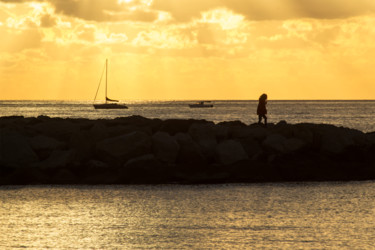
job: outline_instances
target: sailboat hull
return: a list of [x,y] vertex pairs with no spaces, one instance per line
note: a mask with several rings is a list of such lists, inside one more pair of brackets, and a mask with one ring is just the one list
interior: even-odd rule
[[97,109],[128,109],[128,107],[127,106],[123,104],[110,103],[106,103],[104,104],[94,104],[94,108]]

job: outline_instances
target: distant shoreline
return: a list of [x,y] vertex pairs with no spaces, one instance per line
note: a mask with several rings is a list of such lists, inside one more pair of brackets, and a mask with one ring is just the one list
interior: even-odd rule
[[302,123],[298,124],[288,124],[284,121],[264,127],[257,124],[247,125],[239,121],[231,121],[215,123],[206,120],[184,119],[150,119],[139,116],[132,116],[113,119],[102,119],[92,120],[84,118],[51,118],[46,116],[32,117],[13,116],[0,118],[0,185],[65,184],[159,184],[176,183],[180,184],[221,183],[285,182],[296,181],[332,181],[375,180],[375,132],[365,133],[357,130],[325,124]]

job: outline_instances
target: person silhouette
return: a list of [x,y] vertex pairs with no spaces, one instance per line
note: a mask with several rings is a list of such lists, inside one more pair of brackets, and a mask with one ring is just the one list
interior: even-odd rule
[[265,125],[266,127],[267,125],[267,115],[266,117],[267,111],[266,107],[267,101],[267,94],[263,94],[259,97],[259,101],[257,109],[258,120],[258,124],[261,124],[262,120],[263,117]]

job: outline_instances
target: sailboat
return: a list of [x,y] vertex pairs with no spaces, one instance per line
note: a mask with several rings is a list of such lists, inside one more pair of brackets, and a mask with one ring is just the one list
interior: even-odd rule
[[[105,70],[106,74],[105,87],[105,103],[97,104],[93,104],[94,108],[97,109],[128,109],[128,107],[124,104],[120,104],[118,100],[111,99],[107,97],[107,83],[108,75],[107,71],[108,67],[108,59],[106,59]],[[95,101],[100,86],[101,80],[100,80],[99,84],[94,100]]]

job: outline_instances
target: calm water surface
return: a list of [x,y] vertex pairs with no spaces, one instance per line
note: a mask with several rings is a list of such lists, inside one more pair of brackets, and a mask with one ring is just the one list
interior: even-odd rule
[[349,183],[313,183],[230,185],[209,185],[187,186],[172,185],[158,186],[32,186],[24,187],[6,186],[0,188],[0,249],[19,248],[88,249],[145,249],[150,248],[173,249],[251,249],[255,248],[272,249],[375,249],[375,182],[351,182]]
[[[46,101],[0,101],[0,116],[4,116],[21,115],[27,117],[36,117],[40,115],[44,115],[52,117],[61,117],[98,119],[103,118],[110,119],[133,115],[140,115],[149,118],[170,119],[174,118],[183,119],[204,119],[216,122],[239,120],[247,124],[253,123],[257,122],[256,107],[257,109],[257,101],[252,100],[246,101],[213,101],[214,108],[204,109],[192,109],[187,106],[195,101],[138,101],[126,102],[130,109],[122,110],[94,110],[92,102]],[[370,132],[375,131],[375,101],[278,101],[270,100],[268,103],[268,112],[269,122],[276,123],[281,120],[285,120],[289,123],[325,123],[357,129],[366,132]]]

